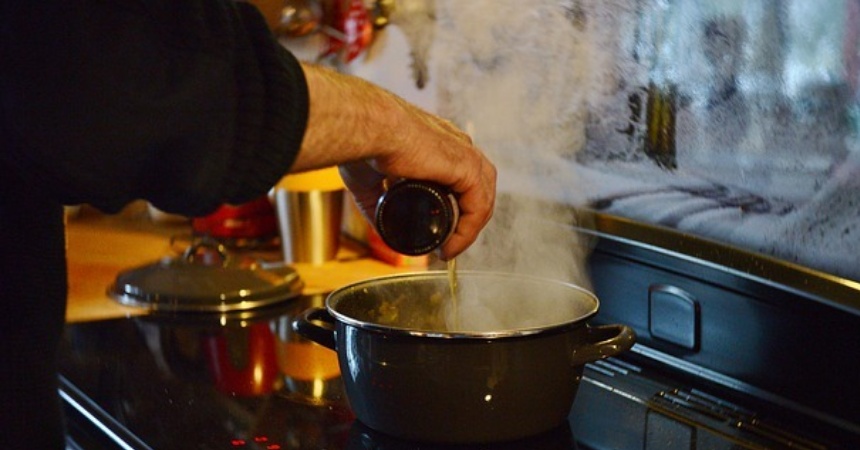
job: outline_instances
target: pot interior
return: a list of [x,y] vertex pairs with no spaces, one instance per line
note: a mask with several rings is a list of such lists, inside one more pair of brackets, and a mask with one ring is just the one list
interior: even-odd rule
[[332,292],[327,301],[328,310],[339,320],[361,328],[405,331],[411,334],[459,335],[485,338],[529,334],[586,320],[597,312],[599,302],[593,294],[573,284],[523,275],[492,272],[458,271],[456,296],[453,295],[447,271],[429,271],[420,273],[389,276],[363,281]]

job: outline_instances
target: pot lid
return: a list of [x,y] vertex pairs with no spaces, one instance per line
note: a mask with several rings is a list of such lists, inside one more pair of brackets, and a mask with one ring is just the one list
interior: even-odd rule
[[221,312],[246,310],[270,305],[294,298],[300,294],[303,284],[297,272],[283,263],[267,264],[255,262],[250,264],[234,261],[222,245],[206,241],[193,244],[181,257],[164,258],[154,263],[120,272],[108,290],[108,294],[122,304],[148,308],[154,311],[181,312]]

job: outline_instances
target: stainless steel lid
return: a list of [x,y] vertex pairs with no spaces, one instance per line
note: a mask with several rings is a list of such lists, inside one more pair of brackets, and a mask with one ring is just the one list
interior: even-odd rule
[[[115,281],[108,289],[108,294],[122,304],[147,308],[154,311],[179,312],[216,312],[239,311],[272,305],[300,295],[303,284],[297,272],[292,268],[283,264],[239,263],[233,260],[224,247],[207,241],[193,244],[182,257],[164,258],[154,263],[120,272]],[[201,255],[200,249],[211,250]]]

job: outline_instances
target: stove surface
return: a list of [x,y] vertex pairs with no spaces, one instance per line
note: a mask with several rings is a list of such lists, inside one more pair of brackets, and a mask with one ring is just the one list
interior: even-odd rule
[[292,318],[309,307],[323,305],[323,296],[301,297],[270,309],[225,316],[200,315],[148,316],[73,324],[67,328],[62,350],[61,391],[69,418],[70,447],[142,449],[432,449],[436,448],[549,449],[749,449],[780,448],[809,449],[842,448],[843,437],[805,417],[786,416],[753,399],[735,398],[718,387],[687,377],[679,377],[651,358],[647,349],[638,347],[623,358],[603,361],[588,365],[568,422],[547,433],[520,441],[472,447],[449,447],[403,441],[375,432],[354,419],[343,392],[334,352],[302,339],[291,330]]

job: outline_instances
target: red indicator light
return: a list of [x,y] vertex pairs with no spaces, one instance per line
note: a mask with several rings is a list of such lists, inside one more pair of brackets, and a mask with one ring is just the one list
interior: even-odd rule
[[281,450],[282,447],[278,444],[271,444],[266,447],[267,450]]
[[245,441],[241,439],[234,439],[232,440],[231,441],[231,445],[235,447],[241,447],[246,445],[246,441]]
[[252,439],[254,439],[254,442],[259,443],[268,442],[268,437],[266,436],[256,436]]

